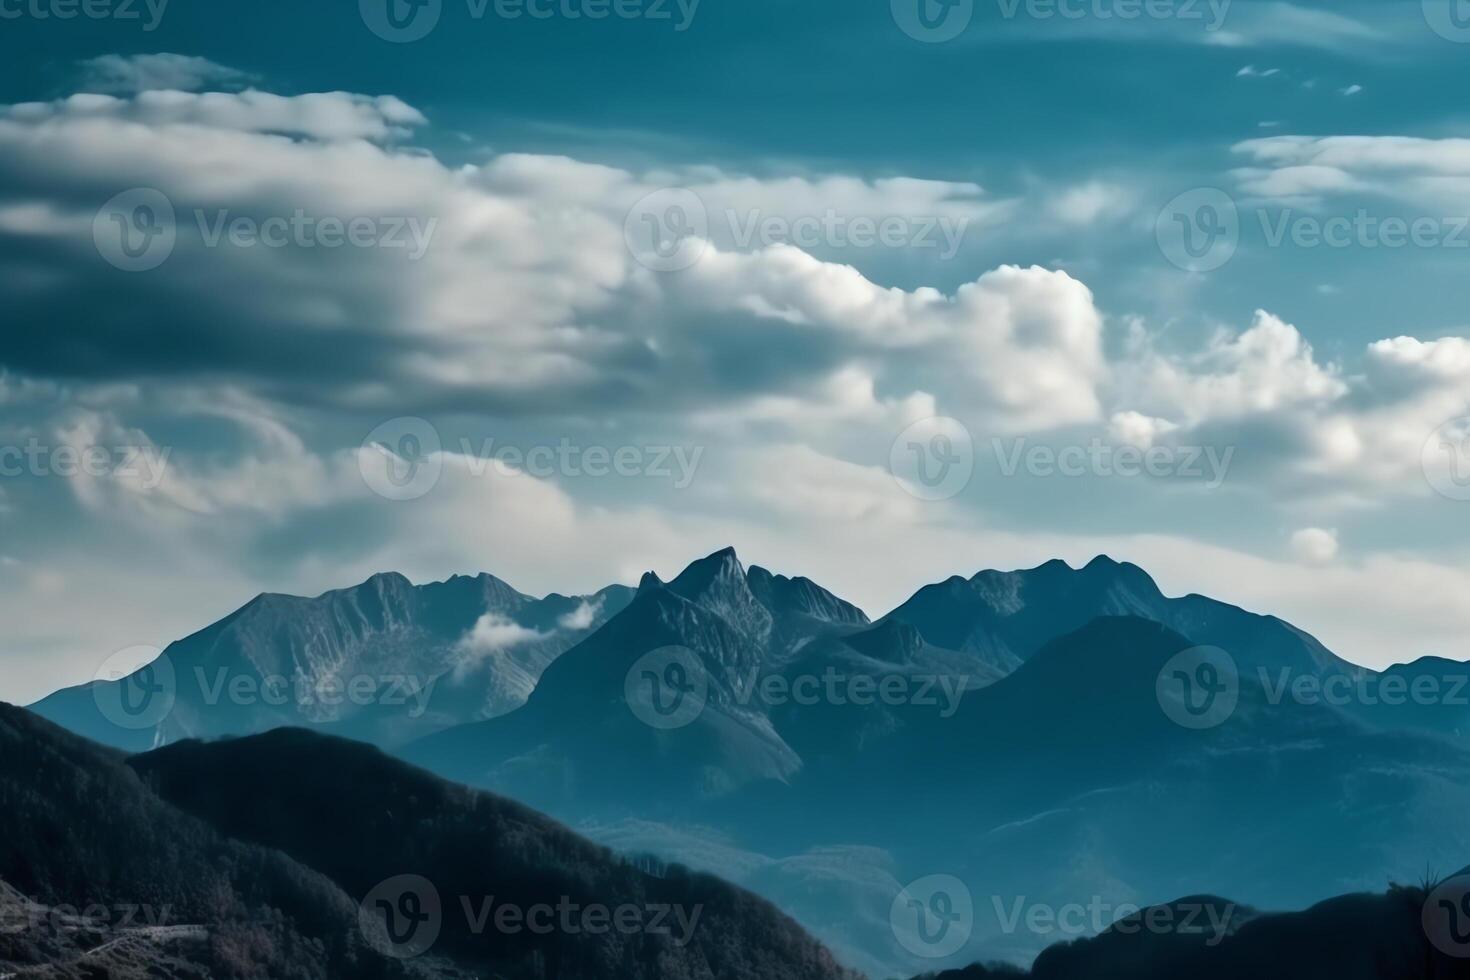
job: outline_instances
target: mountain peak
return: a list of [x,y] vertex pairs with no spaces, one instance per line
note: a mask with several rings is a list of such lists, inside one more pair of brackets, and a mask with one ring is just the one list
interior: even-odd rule
[[395,591],[412,587],[412,583],[404,574],[394,571],[386,571],[373,574],[357,588],[371,588],[383,591]]
[[750,589],[745,570],[732,548],[726,548],[692,563],[666,586],[670,591],[725,618],[731,625],[762,642],[771,633],[772,615],[760,602]]
[[718,583],[732,583],[736,580],[744,583],[745,571],[733,547],[728,547],[690,563],[669,585],[670,589],[691,599]]

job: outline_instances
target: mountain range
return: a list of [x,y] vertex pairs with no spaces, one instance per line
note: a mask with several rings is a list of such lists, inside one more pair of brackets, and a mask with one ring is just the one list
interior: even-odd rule
[[[986,571],[929,585],[877,622],[818,584],[743,565],[729,549],[696,561],[668,583],[649,573],[635,590],[613,587],[594,596],[530,599],[489,576],[419,587],[391,575],[315,599],[264,598],[165,651],[178,691],[170,710],[145,728],[118,728],[112,698],[158,688],[158,675],[142,674],[54,694],[33,710],[75,730],[133,752],[190,736],[247,735],[295,724],[372,741],[426,770],[521,801],[614,848],[721,874],[773,901],[824,941],[844,963],[880,977],[995,960],[1027,965],[1058,937],[1007,928],[995,910],[1016,900],[1057,906],[1080,900],[1142,906],[1204,891],[1248,896],[1263,907],[1289,909],[1461,864],[1470,847],[1470,709],[1454,693],[1466,666],[1430,658],[1379,674],[1346,662],[1294,625],[1201,596],[1167,597],[1141,568],[1101,557],[1079,569],[1056,561],[1018,572]],[[368,698],[350,708],[209,701],[191,680],[203,668],[208,677],[304,676],[309,691],[353,677],[413,674],[425,706]],[[908,883],[940,873],[963,881],[977,911],[967,942],[939,957],[907,947],[891,925],[893,903]],[[1433,697],[1383,696],[1417,687]]]

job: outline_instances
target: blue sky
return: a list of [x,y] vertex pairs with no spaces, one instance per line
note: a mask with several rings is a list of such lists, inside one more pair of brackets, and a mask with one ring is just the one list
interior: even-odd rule
[[[816,578],[879,614],[929,579],[1105,552],[1146,565],[1171,592],[1200,591],[1289,617],[1350,658],[1377,665],[1433,653],[1464,658],[1467,507],[1452,479],[1470,459],[1460,420],[1470,413],[1470,119],[1462,106],[1470,38],[1448,4],[973,1],[949,10],[955,38],[934,44],[907,34],[917,2],[624,2],[638,16],[572,19],[597,0],[561,0],[540,20],[445,0],[427,37],[393,44],[372,32],[373,4],[131,3],[139,17],[57,18],[58,0],[4,0],[0,14],[0,295],[8,312],[0,358],[0,447],[40,452],[0,479],[0,612],[12,624],[0,696],[23,701],[90,675],[114,650],[178,638],[264,590],[318,592],[394,567],[419,580],[488,569],[528,591],[590,590],[733,542],[747,559]],[[367,437],[385,421],[426,419],[439,479],[420,497],[389,501],[363,474],[390,464]],[[134,269],[98,238],[135,217],[143,190],[168,202],[172,245],[157,267]],[[305,221],[371,219],[363,246],[322,247],[316,223],[271,247],[248,234],[299,213]],[[697,256],[670,269],[640,236],[648,225],[698,211]],[[905,461],[958,441],[968,480],[927,488]],[[626,452],[623,476],[565,460],[540,468],[525,451],[561,445]],[[1236,229],[1190,259],[1179,236],[1224,214]],[[59,446],[114,453],[92,475],[53,460]],[[1158,454],[1153,475],[1119,474],[1121,449]],[[885,222],[893,241],[862,242]]]

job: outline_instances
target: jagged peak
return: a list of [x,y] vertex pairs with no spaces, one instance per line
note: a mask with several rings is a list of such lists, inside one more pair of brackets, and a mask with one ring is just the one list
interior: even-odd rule
[[722,575],[744,577],[746,573],[733,547],[726,547],[689,564],[669,585],[675,589],[682,584],[692,584],[712,580]]
[[746,573],[733,548],[727,547],[691,563],[666,585],[669,589],[688,598],[696,600],[701,595],[716,587],[722,590],[735,589],[742,592],[747,589]]

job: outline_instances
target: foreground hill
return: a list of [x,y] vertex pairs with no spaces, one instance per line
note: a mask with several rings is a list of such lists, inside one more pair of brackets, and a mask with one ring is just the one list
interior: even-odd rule
[[[1238,915],[1236,906],[1214,897],[1192,898],[1144,910],[1120,920],[1097,937],[1058,944],[1046,950],[1028,971],[1009,966],[974,966],[926,976],[918,980],[1023,980],[1240,980],[1248,977],[1277,980],[1465,980],[1470,977],[1470,934],[1453,931],[1470,923],[1441,916],[1462,915],[1457,909],[1440,907],[1441,897],[1452,894],[1461,904],[1470,880],[1463,873],[1435,888],[1394,886],[1384,894],[1356,894],[1337,897],[1296,913]],[[1235,920],[1227,929],[1212,930],[1209,917],[1193,914],[1205,903],[1218,921]],[[1189,920],[1190,927],[1174,927]]]
[[[652,875],[518,804],[443,782],[364,745],[297,730],[214,744],[186,742],[132,760],[82,740],[20,709],[0,705],[0,804],[7,832],[0,840],[0,896],[23,922],[0,940],[0,975],[41,966],[55,976],[138,976],[316,978],[452,978],[493,975],[513,980],[570,977],[845,979],[828,952],[769,904],[713,877],[661,866]],[[97,928],[60,930],[50,909],[87,909]]]
[[[400,978],[418,974],[370,949],[357,928],[357,903],[324,876],[272,850],[242,843],[159,799],[117,753],[80,739],[20,709],[0,704],[0,802],[4,831],[0,836],[0,872],[11,913],[23,918],[0,939],[0,974],[45,964],[59,976],[108,976],[86,970],[106,963],[94,954],[85,962],[81,954],[117,939],[134,926],[191,927],[204,937],[173,936],[167,958],[179,961],[175,975],[227,978]],[[87,933],[67,930],[50,909],[87,910],[96,927],[89,943]],[[129,941],[134,945],[154,941],[144,934]],[[102,952],[126,954],[120,944]]]

